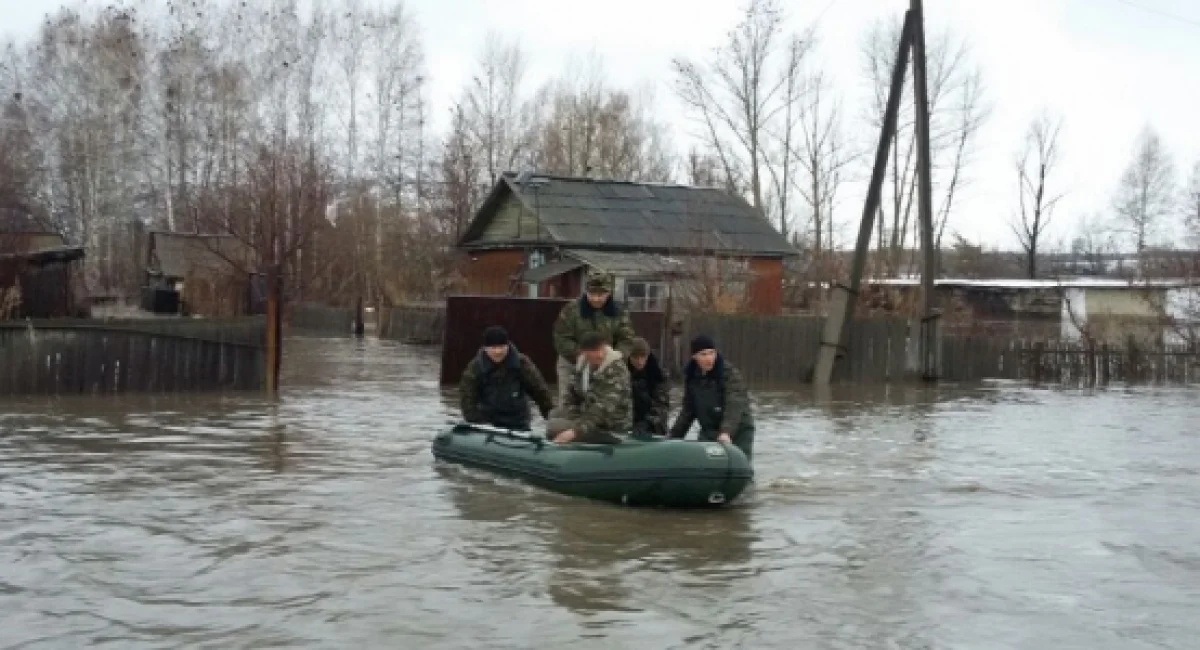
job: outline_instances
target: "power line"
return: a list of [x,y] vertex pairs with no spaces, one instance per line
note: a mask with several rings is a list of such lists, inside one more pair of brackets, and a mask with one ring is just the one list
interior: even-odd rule
[[1116,0],[1127,6],[1186,24],[1196,27],[1200,27],[1200,20],[1197,20],[1181,16],[1152,7],[1149,7],[1130,0]]

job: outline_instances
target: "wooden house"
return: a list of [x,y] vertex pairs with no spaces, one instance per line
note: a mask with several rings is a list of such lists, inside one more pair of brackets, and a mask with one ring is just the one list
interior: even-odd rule
[[84,249],[67,245],[63,237],[46,224],[37,220],[28,212],[18,207],[0,207],[0,319],[49,318],[60,318],[78,315],[79,303],[77,294],[76,265],[84,256]]
[[510,173],[501,176],[457,244],[466,255],[462,270],[468,293],[479,295],[541,297],[574,297],[580,294],[586,272],[595,269],[616,276],[615,296],[634,311],[665,311],[669,301],[706,300],[743,311],[764,314],[781,313],[783,293],[783,260],[796,255],[796,250],[743,198],[712,188]]
[[262,313],[261,283],[255,272],[255,252],[250,246],[234,236],[153,231],[147,237],[147,265],[143,304],[150,312],[171,312],[210,317],[228,317]]

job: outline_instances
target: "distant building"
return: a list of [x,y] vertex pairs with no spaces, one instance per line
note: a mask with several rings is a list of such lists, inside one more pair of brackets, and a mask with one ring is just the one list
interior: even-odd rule
[[47,225],[38,221],[28,212],[18,207],[0,207],[0,319],[59,318],[78,315],[80,303],[77,295],[76,264],[85,257],[83,248],[67,246],[63,237]]
[[256,268],[254,249],[234,236],[151,231],[147,238],[147,264],[143,303],[145,309],[158,313],[178,313],[211,317],[226,317],[263,313],[262,281],[252,270]]
[[534,297],[573,297],[581,294],[584,273],[593,268],[616,276],[615,294],[634,311],[663,311],[669,300],[696,300],[699,294],[716,292],[735,308],[763,314],[777,314],[782,310],[783,260],[796,255],[795,248],[743,199],[718,189],[512,173],[501,176],[457,245],[468,257],[462,269],[468,292],[480,295],[516,295]]
[[[1062,338],[1068,340],[1090,339],[1102,343],[1125,343],[1131,338],[1143,344],[1175,343],[1183,341],[1200,323],[1200,288],[1195,281],[1183,279],[1124,280],[1113,278],[1014,279],[970,279],[942,278],[935,281],[947,330],[969,334],[1000,334],[1024,338]],[[914,303],[919,293],[919,278],[890,278],[869,280],[864,283],[863,302],[867,308],[875,307],[885,311],[900,311]]]

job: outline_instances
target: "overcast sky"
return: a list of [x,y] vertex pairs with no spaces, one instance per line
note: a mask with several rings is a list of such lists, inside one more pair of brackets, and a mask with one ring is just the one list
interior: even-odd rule
[[[1135,137],[1148,124],[1162,135],[1174,158],[1181,184],[1200,154],[1200,0],[926,0],[927,28],[931,32],[947,25],[969,42],[982,70],[993,113],[980,138],[969,184],[960,196],[949,228],[990,246],[1017,247],[1008,225],[1016,198],[1012,159],[1031,117],[1044,107],[1065,116],[1064,161],[1059,181],[1069,193],[1060,206],[1053,237],[1067,240],[1082,214],[1110,215],[1113,190],[1130,157]],[[593,49],[602,57],[613,84],[653,86],[660,115],[673,126],[675,144],[686,148],[690,128],[672,95],[670,63],[673,56],[704,57],[738,20],[741,0],[611,0],[601,3],[560,0],[408,0],[423,28],[437,124],[445,124],[446,108],[468,78],[483,35],[493,29],[519,38],[532,60],[527,83],[531,88],[559,72],[570,55]],[[853,117],[860,113],[865,89],[859,50],[864,30],[877,18],[905,9],[908,0],[783,0],[797,28],[818,20],[819,53]],[[51,0],[0,0],[0,30],[19,38],[33,34],[44,13],[61,4]],[[848,233],[854,227],[862,204],[861,189],[855,186],[837,206]],[[854,118],[848,122],[865,143],[878,138]]]

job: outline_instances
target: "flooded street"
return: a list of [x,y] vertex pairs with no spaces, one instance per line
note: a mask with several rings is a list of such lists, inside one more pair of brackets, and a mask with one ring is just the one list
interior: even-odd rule
[[1200,631],[1200,397],[1195,387],[1070,391],[995,384],[967,389],[843,388],[822,399],[811,393],[757,392],[756,487],[732,510],[695,513],[630,510],[561,497],[482,473],[433,463],[429,438],[456,415],[454,395],[437,391],[435,352],[376,341],[290,339],[285,394],[276,407],[253,396],[147,397],[6,402],[0,411],[0,648],[926,648],[1133,649],[1195,647]]

